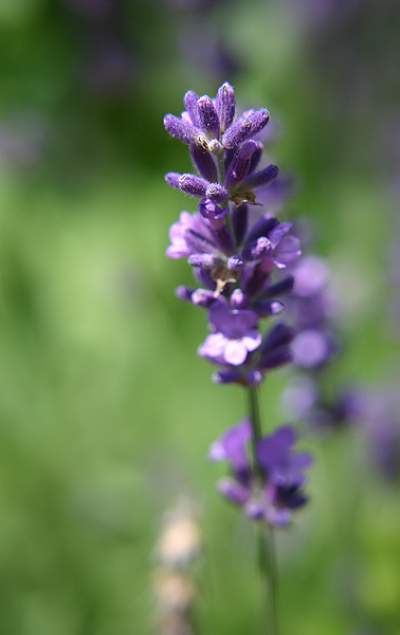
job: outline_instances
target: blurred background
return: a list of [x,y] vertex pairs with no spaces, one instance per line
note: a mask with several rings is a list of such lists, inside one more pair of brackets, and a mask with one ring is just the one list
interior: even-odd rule
[[[399,4],[394,0],[250,0],[0,0],[0,586],[1,633],[7,635],[143,635],[161,632],[154,593],[155,551],[163,516],[183,494],[195,505],[204,549],[195,566],[195,611],[198,633],[238,634],[258,632],[263,598],[254,564],[254,529],[215,494],[215,481],[224,471],[206,461],[209,444],[246,412],[241,388],[213,386],[210,379],[212,368],[195,354],[206,333],[205,314],[175,299],[174,287],[192,281],[187,264],[165,259],[169,227],[184,206],[194,211],[194,202],[167,188],[162,177],[167,170],[186,171],[190,163],[185,148],[164,134],[162,114],[181,112],[183,93],[189,88],[212,95],[224,79],[234,84],[242,106],[267,106],[271,112],[275,140],[269,151],[296,185],[281,218],[306,219],[313,252],[327,259],[338,306],[336,327],[343,346],[325,379],[328,392],[355,384],[372,394],[396,394],[399,382],[400,324],[399,114],[398,32]],[[395,406],[384,418],[392,433],[383,451],[390,454],[390,471],[374,455],[380,440],[366,425],[333,425],[321,432],[300,423],[304,446],[313,450],[317,459],[310,481],[312,500],[292,529],[278,536],[282,632],[303,635],[397,635],[400,631],[400,518],[398,481],[400,474],[400,409]],[[280,395],[292,378],[293,370],[277,372],[262,388],[265,430],[287,420]]]

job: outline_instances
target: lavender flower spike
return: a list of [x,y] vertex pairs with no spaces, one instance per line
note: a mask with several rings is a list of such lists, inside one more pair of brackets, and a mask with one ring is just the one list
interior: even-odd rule
[[[207,311],[210,332],[198,350],[200,356],[219,366],[213,378],[219,385],[236,383],[245,389],[249,402],[249,417],[223,435],[211,448],[210,457],[214,460],[225,460],[230,464],[231,475],[220,481],[218,488],[222,495],[236,505],[242,507],[249,518],[264,521],[269,528],[284,526],[290,523],[294,512],[308,501],[303,489],[306,481],[304,472],[312,465],[309,455],[295,452],[296,435],[291,427],[282,427],[267,437],[262,437],[256,388],[269,373],[291,361],[293,357],[293,330],[282,321],[264,329],[263,320],[274,320],[277,314],[285,315],[286,306],[285,295],[291,292],[297,279],[292,275],[282,276],[281,271],[289,267],[289,275],[301,253],[300,242],[289,223],[279,221],[268,211],[263,211],[259,199],[278,176],[278,166],[262,163],[263,146],[258,135],[269,121],[269,112],[264,108],[236,114],[235,93],[231,85],[226,82],[219,88],[215,100],[208,96],[198,97],[192,90],[186,93],[184,100],[186,110],[179,119],[170,115],[165,120],[167,132],[190,146],[190,154],[197,174],[167,173],[166,180],[169,185],[201,200],[196,213],[182,212],[178,221],[172,225],[167,255],[174,259],[186,257],[199,287],[178,287],[177,294],[181,299]],[[265,557],[260,564],[266,577],[270,577],[270,591],[276,592],[272,573],[264,567]],[[270,619],[273,626],[277,621],[276,604],[272,597]],[[272,625],[271,633],[278,632]]]
[[218,137],[220,129],[220,124],[218,115],[213,100],[209,96],[205,95],[198,100],[197,105],[199,119],[202,130],[207,134],[209,134],[213,137]]
[[[187,212],[182,213],[179,221],[172,226],[167,254],[171,258],[187,258],[202,289],[199,298],[203,298],[204,290],[210,293],[205,302],[197,299],[194,288],[188,298],[190,302],[208,309],[211,332],[199,349],[199,355],[222,367],[217,374],[218,381],[234,381],[243,385],[252,385],[260,382],[266,373],[291,361],[292,353],[288,344],[274,345],[267,337],[263,344],[257,322],[283,312],[286,304],[274,298],[291,290],[290,278],[283,280],[275,279],[275,272],[295,263],[301,252],[298,238],[292,234],[291,223],[281,223],[266,212],[250,223],[249,206],[256,200],[258,187],[266,184],[278,174],[278,168],[271,164],[258,169],[263,147],[259,140],[247,137],[258,133],[270,117],[266,109],[250,110],[235,117],[235,95],[232,86],[226,82],[219,90],[214,101],[208,96],[199,97],[192,91],[187,92],[184,99],[186,110],[180,119],[167,119],[174,125],[190,131],[191,136],[202,135],[202,143],[190,143],[191,158],[200,175],[171,172],[165,176],[169,185],[200,200],[198,213],[192,215]],[[222,162],[226,166],[223,174],[220,170]],[[227,140],[229,149],[224,149]]]

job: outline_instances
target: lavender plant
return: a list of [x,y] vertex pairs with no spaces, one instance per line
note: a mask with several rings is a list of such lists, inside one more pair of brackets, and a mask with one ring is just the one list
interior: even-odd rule
[[313,462],[309,454],[296,452],[296,432],[291,426],[281,427],[268,436],[263,436],[258,397],[259,386],[269,373],[291,361],[292,330],[281,318],[269,327],[269,321],[285,310],[281,298],[293,288],[293,276],[285,272],[301,254],[300,241],[294,234],[290,223],[279,221],[261,205],[263,194],[278,176],[278,169],[274,164],[262,164],[263,146],[260,135],[271,117],[266,109],[252,109],[237,114],[234,88],[226,82],[218,90],[215,99],[188,91],[184,98],[185,110],[180,117],[169,114],[164,117],[164,127],[171,136],[187,145],[197,173],[167,173],[166,180],[169,185],[198,200],[198,209],[193,214],[183,210],[178,221],[172,225],[167,255],[173,259],[186,258],[192,267],[196,284],[192,287],[180,286],[177,291],[177,296],[207,311],[210,332],[199,349],[199,354],[218,366],[213,379],[220,384],[239,384],[247,394],[248,418],[228,430],[211,446],[211,460],[225,460],[230,464],[231,476],[221,481],[218,488],[225,498],[243,509],[246,515],[259,523],[259,564],[268,584],[270,605],[270,633],[278,634],[276,557],[274,552],[273,529],[289,525],[294,512],[308,502],[304,487],[306,480],[305,472]]

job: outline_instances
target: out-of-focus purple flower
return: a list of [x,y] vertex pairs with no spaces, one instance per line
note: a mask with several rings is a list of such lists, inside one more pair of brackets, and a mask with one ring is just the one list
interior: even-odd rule
[[321,330],[311,328],[300,331],[295,337],[292,344],[293,361],[298,367],[307,369],[320,367],[329,360],[334,349],[333,343],[328,333]]
[[328,287],[329,275],[329,270],[326,263],[321,259],[314,256],[304,256],[290,269],[294,279],[293,290],[287,302],[287,307],[292,319],[295,331],[295,335],[292,345],[293,360],[296,366],[305,369],[315,369],[323,366],[330,361],[337,349],[337,344],[332,329],[331,319],[334,312],[334,304]]
[[296,421],[301,421],[312,427],[319,432],[325,432],[329,430],[337,430],[354,424],[360,410],[360,393],[352,387],[342,388],[329,397],[324,395],[316,376],[307,376],[303,375],[292,381],[283,393],[283,404],[288,415]]
[[382,476],[388,481],[400,481],[400,403],[399,396],[397,391],[361,388],[355,394],[353,400],[353,416],[355,420],[366,433],[371,461]]
[[314,256],[305,256],[297,264],[295,268],[295,274],[294,293],[300,297],[310,297],[320,292],[326,287],[328,279],[329,271],[325,262],[321,259]]
[[217,441],[211,447],[210,458],[215,461],[228,461],[233,476],[222,479],[218,485],[219,492],[232,503],[243,507],[247,516],[255,520],[262,520],[273,526],[287,526],[290,522],[294,511],[305,505],[308,500],[303,490],[306,480],[305,471],[312,465],[312,457],[307,453],[299,453],[295,452],[296,435],[293,428],[289,426],[279,428],[272,434],[261,439],[257,444],[258,470],[249,461],[249,444],[252,436],[250,421],[244,421],[230,429]]

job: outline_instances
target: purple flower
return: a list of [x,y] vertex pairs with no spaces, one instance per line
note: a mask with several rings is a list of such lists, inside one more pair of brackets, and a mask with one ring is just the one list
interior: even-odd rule
[[331,358],[334,348],[333,342],[329,334],[321,330],[309,328],[301,331],[297,334],[292,343],[292,348],[293,360],[296,365],[301,368],[316,368],[323,365]]
[[282,269],[293,263],[301,255],[300,243],[299,239],[291,233],[292,226],[291,223],[281,223],[268,214],[264,214],[254,225],[246,236],[243,251],[243,255],[246,259],[260,262],[263,272],[270,272],[274,267]]
[[203,220],[201,214],[190,214],[189,212],[183,211],[180,216],[179,221],[173,224],[170,229],[170,239],[171,243],[167,250],[168,257],[175,259],[186,258],[194,254],[214,254],[218,253],[218,246],[209,228]]
[[312,465],[312,457],[306,453],[295,453],[293,449],[296,442],[296,435],[293,428],[289,426],[278,428],[272,435],[261,440],[258,445],[258,461],[266,473],[270,475],[270,479],[276,486],[285,486],[302,485],[304,481],[304,470]]
[[253,352],[260,346],[262,338],[257,328],[258,324],[257,314],[249,310],[242,310],[233,308],[225,302],[221,300],[213,304],[209,311],[209,320],[213,331],[206,339],[199,349],[199,354],[218,364],[226,364],[236,366],[242,365],[245,361],[249,353]]
[[251,438],[251,425],[248,418],[236,426],[229,428],[221,438],[213,443],[211,447],[209,456],[214,461],[229,461],[236,477],[240,479],[246,476],[246,480],[250,472],[248,458],[247,445]]
[[232,475],[221,480],[218,485],[219,492],[231,502],[243,508],[248,517],[257,520],[262,520],[274,526],[284,526],[290,523],[293,512],[307,503],[303,488],[306,481],[305,472],[312,464],[312,457],[307,453],[299,453],[295,452],[296,434],[291,426],[280,427],[272,434],[261,439],[257,444],[258,465],[262,474],[255,470],[249,459],[249,445],[252,436],[250,422],[246,420],[230,429],[210,447],[210,458],[215,461],[228,461]]
[[320,258],[313,256],[304,256],[297,264],[294,270],[295,283],[294,286],[294,293],[300,297],[309,297],[324,290],[327,284],[329,275],[329,270],[327,264]]
[[285,390],[283,396],[284,407],[289,416],[297,421],[305,422],[320,433],[345,428],[356,423],[361,419],[364,419],[364,414],[367,407],[367,393],[353,387],[342,387],[329,396],[325,394],[318,380],[318,375],[309,373],[296,378]]

